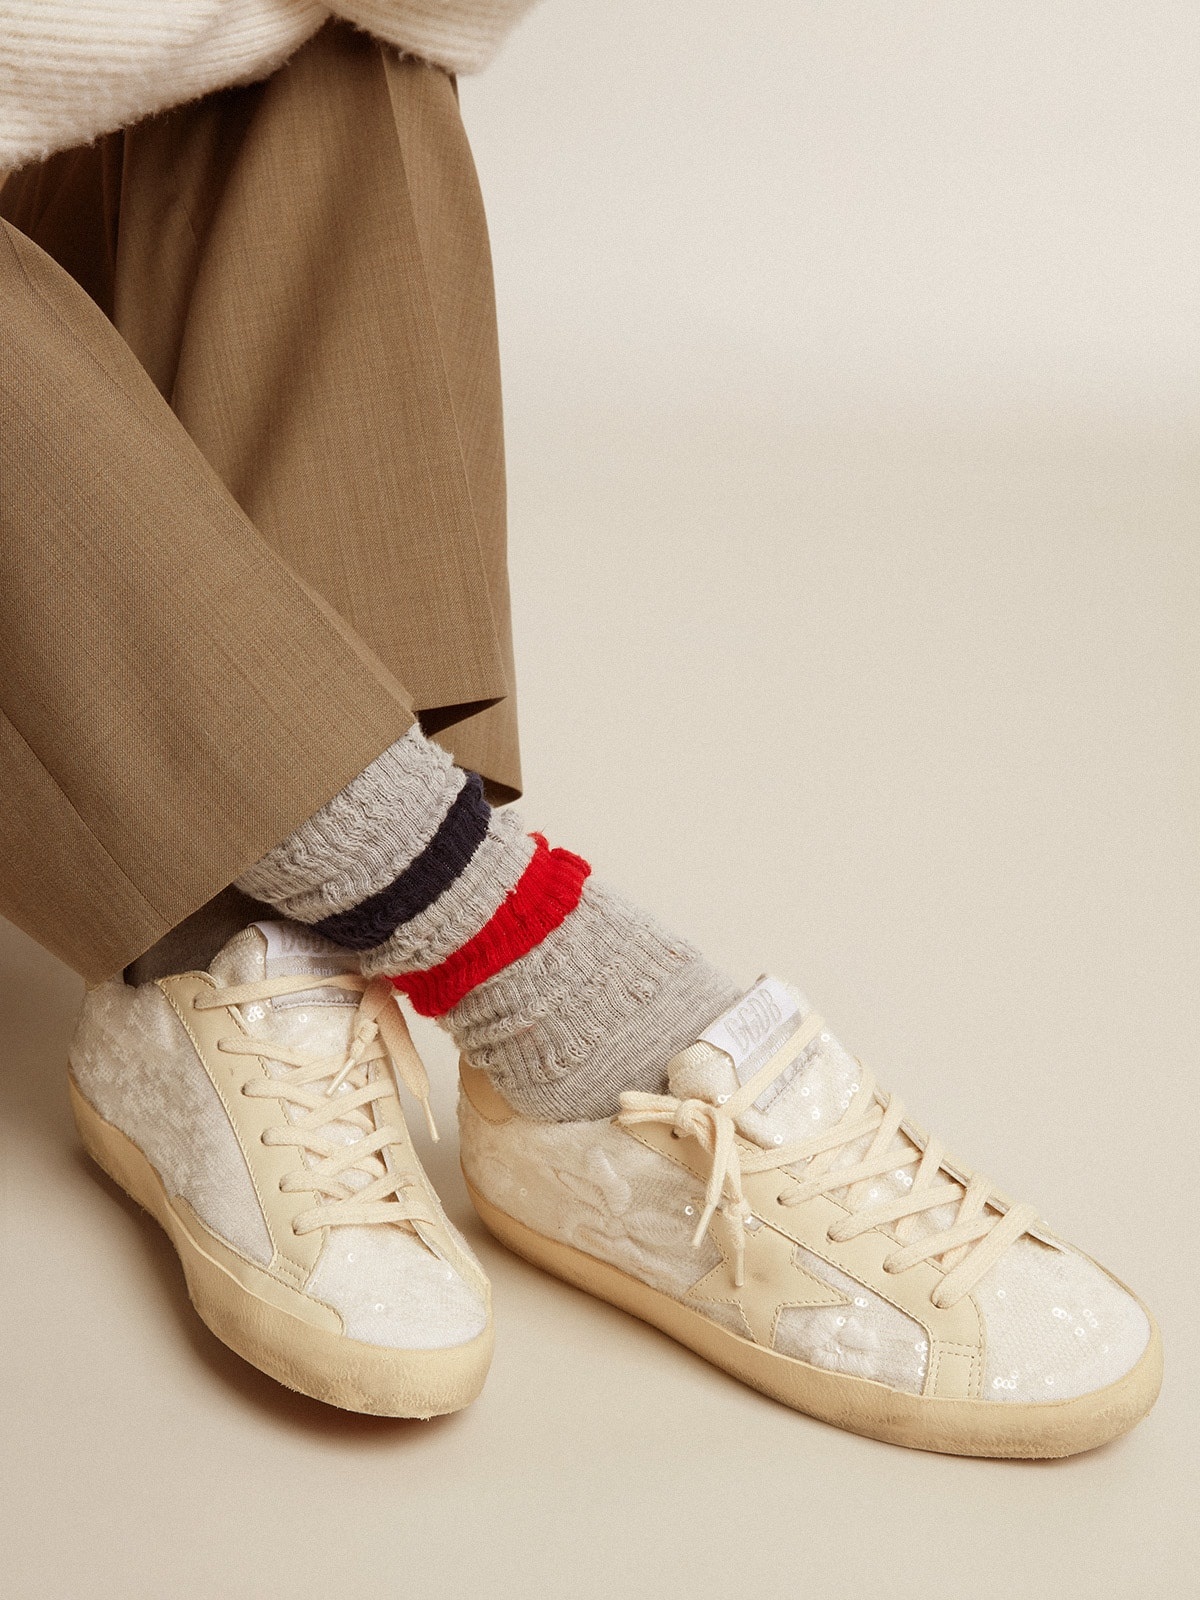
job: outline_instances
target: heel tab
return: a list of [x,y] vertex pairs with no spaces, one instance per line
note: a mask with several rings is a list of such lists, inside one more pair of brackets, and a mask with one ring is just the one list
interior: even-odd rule
[[494,1125],[502,1124],[512,1119],[516,1113],[496,1088],[486,1073],[470,1064],[465,1057],[460,1057],[459,1068],[460,1084],[463,1092],[475,1111],[486,1121]]

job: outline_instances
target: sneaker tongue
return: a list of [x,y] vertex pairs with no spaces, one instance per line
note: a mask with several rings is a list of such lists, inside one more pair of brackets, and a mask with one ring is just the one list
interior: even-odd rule
[[[671,1092],[679,1098],[696,1098],[714,1102],[733,1093],[751,1078],[797,1031],[813,1008],[800,990],[773,977],[763,976],[747,994],[706,1029],[697,1042],[678,1054],[667,1066]],[[836,1123],[848,1107],[859,1082],[859,1066],[828,1030],[822,1030],[738,1120],[744,1134],[764,1145],[796,1142]]]
[[[698,1041],[674,1057],[668,1065],[669,1088],[676,1097],[701,1099],[716,1103],[749,1080],[798,1029],[813,1009],[799,989],[765,975],[742,999],[707,1028]],[[763,1147],[797,1143],[835,1126],[843,1117],[859,1087],[861,1066],[824,1027],[736,1122],[741,1134]],[[912,1184],[911,1169],[903,1159],[918,1149],[901,1128],[896,1137],[897,1170],[877,1179],[868,1198],[876,1201],[900,1196]],[[914,1218],[913,1233],[918,1236],[949,1226],[956,1211],[951,1203]],[[843,1148],[835,1159],[835,1169],[863,1159],[872,1139],[868,1133]]]
[[[253,923],[231,938],[211,962],[208,971],[221,988],[309,972],[322,977],[358,969],[358,958],[353,952],[335,944],[300,923],[261,921]],[[285,1010],[297,1004],[356,1004],[356,997],[345,992],[330,989],[311,991],[277,997],[272,1005]]]

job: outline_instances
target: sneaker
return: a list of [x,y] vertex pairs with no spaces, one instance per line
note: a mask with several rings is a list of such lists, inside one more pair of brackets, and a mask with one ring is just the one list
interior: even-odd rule
[[247,1361],[294,1390],[351,1411],[419,1418],[459,1410],[478,1394],[489,1366],[493,1338],[489,1284],[467,1243],[447,1219],[412,1146],[398,1097],[398,1078],[428,1107],[428,1084],[389,983],[360,976],[355,957],[294,924],[256,923],[234,936],[204,972],[185,972],[138,986],[112,980],[89,991],[70,1051],[70,1097],[83,1144],[99,1165],[163,1226],[179,1254],[193,1305],[212,1332]]
[[529,1261],[654,1325],[744,1382],[814,1417],[881,1440],[951,1454],[1029,1458],[1063,1456],[1091,1448],[1124,1433],[1150,1409],[1160,1386],[1162,1344],[1145,1306],[1113,1276],[1050,1232],[1030,1205],[1015,1204],[946,1154],[840,1045],[797,990],[767,977],[669,1063],[669,1094],[626,1093],[611,1121],[544,1122],[517,1115],[483,1074],[463,1060],[460,1117],[463,1168],[476,1209],[494,1236]]

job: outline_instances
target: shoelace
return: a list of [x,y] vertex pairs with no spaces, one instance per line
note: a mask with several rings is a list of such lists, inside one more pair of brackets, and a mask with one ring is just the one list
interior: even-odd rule
[[[817,1013],[810,1013],[799,1028],[758,1072],[721,1104],[628,1091],[621,1094],[620,1124],[665,1123],[680,1137],[695,1139],[711,1159],[704,1206],[692,1242],[699,1247],[718,1208],[731,1224],[736,1286],[744,1284],[746,1226],[755,1222],[742,1190],[742,1176],[804,1165],[798,1184],[779,1194],[780,1204],[794,1207],[818,1196],[845,1189],[849,1215],[827,1231],[831,1242],[848,1241],[870,1230],[894,1225],[896,1248],[883,1260],[884,1271],[898,1274],[919,1263],[941,1258],[948,1270],[930,1297],[935,1305],[948,1309],[967,1294],[1008,1247],[1038,1222],[1037,1208],[1025,1204],[1009,1206],[986,1178],[956,1168],[942,1172],[946,1151],[941,1143],[907,1124],[901,1101],[880,1091],[872,1075],[864,1069],[856,1092],[841,1119],[827,1131],[801,1141],[762,1150],[740,1138],[735,1122],[800,1055],[826,1025]],[[873,1178],[915,1167],[910,1187],[901,1195],[867,1207],[862,1204]],[[953,1222],[909,1242],[915,1217],[951,1203],[958,1207]],[[837,1167],[838,1152],[870,1135],[871,1143],[860,1159]],[[896,1138],[902,1126],[918,1148],[909,1149]]]
[[[381,1152],[404,1137],[402,1128],[386,1123],[376,1128],[371,1106],[394,1092],[391,1075],[369,1071],[373,1063],[386,1062],[422,1105],[432,1139],[439,1138],[429,1105],[429,1080],[387,979],[348,974],[320,977],[309,974],[226,987],[195,1001],[199,1011],[243,1006],[302,991],[332,987],[362,994],[345,1057],[314,1056],[271,1038],[238,1034],[217,1040],[221,1052],[280,1063],[293,1069],[283,1076],[249,1080],[241,1093],[303,1108],[304,1114],[264,1132],[264,1144],[295,1147],[303,1164],[280,1180],[283,1192],[310,1192],[323,1198],[293,1219],[294,1232],[303,1234],[325,1226],[437,1221],[419,1190],[419,1178],[393,1169]],[[322,1131],[335,1121],[362,1129],[361,1137],[346,1144]]]

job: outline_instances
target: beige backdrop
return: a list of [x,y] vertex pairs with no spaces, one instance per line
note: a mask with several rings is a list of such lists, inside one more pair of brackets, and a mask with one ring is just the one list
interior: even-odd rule
[[[0,950],[0,1334],[4,1349],[1,1586],[18,1600],[260,1600],[269,1595],[675,1597],[965,1593],[979,1600],[1185,1595],[1196,1581],[1196,1157],[1200,592],[1198,188],[1200,27],[1192,4],[755,4],[549,1],[463,99],[492,213],[507,381],[517,634],[529,816],[680,924],[747,980],[766,967],[800,978],[844,1037],[960,1150],[1133,1281],[1161,1316],[1169,1370],[1160,1406],[1133,1436],[1088,1458],[1045,1466],[960,1462],[894,1450],[811,1423],[743,1389],[654,1333],[477,1241],[495,1280],[500,1332],[493,1378],[472,1412],[428,1425],[356,1420],[292,1398],[224,1352],[191,1317],[170,1247],[77,1153],[61,1077],[78,983],[16,934]],[[471,1224],[449,1140],[428,1161],[456,1219]],[[450,1120],[450,1052],[427,1028],[444,1116]]]

